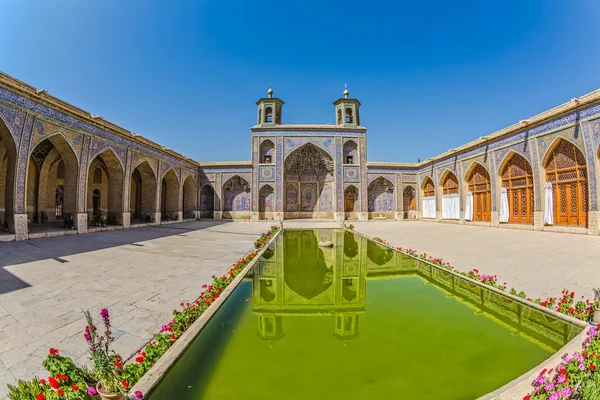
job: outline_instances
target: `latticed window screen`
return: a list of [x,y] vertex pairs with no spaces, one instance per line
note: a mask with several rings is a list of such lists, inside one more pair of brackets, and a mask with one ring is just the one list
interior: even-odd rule
[[522,156],[518,154],[513,154],[505,166],[501,173],[502,179],[502,187],[507,189],[509,208],[509,223],[516,223],[533,224],[534,201],[533,184],[533,175],[531,167],[527,160]]
[[473,221],[491,221],[491,188],[489,175],[486,169],[482,165],[477,164],[468,176],[468,190],[473,193]]
[[451,173],[448,173],[442,182],[443,195],[454,194],[460,193],[459,192],[459,190],[458,181],[455,175]]
[[587,175],[587,167],[584,155],[574,144],[565,140],[561,140],[552,151],[546,165],[546,177],[547,181],[552,183],[553,189],[554,213],[554,225],[570,225],[587,226],[588,198]]
[[426,197],[431,197],[435,196],[435,191],[433,183],[430,179],[428,177],[423,188],[423,196]]

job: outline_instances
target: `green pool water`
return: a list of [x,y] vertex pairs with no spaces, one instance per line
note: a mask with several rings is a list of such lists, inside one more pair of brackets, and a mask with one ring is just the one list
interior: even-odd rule
[[[347,232],[339,230],[286,230],[269,248],[151,395],[151,400],[176,399],[474,399],[498,388],[542,362],[578,333],[581,329],[414,259]],[[332,240],[334,248],[319,248],[318,241]]]

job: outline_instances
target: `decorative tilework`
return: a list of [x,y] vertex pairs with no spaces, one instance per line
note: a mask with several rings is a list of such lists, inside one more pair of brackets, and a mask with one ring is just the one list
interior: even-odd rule
[[156,176],[158,176],[158,160],[154,159],[150,157],[145,154],[135,151],[133,151],[132,160],[132,171],[138,166],[144,162],[144,161],[148,163]]
[[30,148],[33,150],[38,143],[45,139],[55,135],[60,135],[70,144],[78,161],[80,161],[81,151],[83,144],[84,135],[61,127],[59,126],[36,118],[34,126],[34,131],[31,139]]
[[343,174],[345,183],[346,182],[359,182],[360,180],[360,167],[358,166],[344,166],[343,169],[344,174]]
[[333,189],[331,183],[325,183],[322,188],[319,199],[319,210],[323,212],[333,212],[334,203],[333,198]]
[[[588,180],[588,192],[590,208],[590,211],[597,211],[598,207],[597,202],[597,185],[596,163],[587,161],[587,170],[588,176],[592,178]],[[582,124],[584,142],[585,144],[585,153],[587,160],[594,160],[598,155],[596,151],[596,147],[593,143],[593,134],[588,123]]]
[[39,103],[19,94],[12,92],[6,88],[0,87],[0,100],[9,103],[18,107],[51,119],[55,122],[65,124],[64,129],[78,129],[83,131],[112,141],[120,145],[144,152],[155,158],[161,158],[175,164],[194,168],[194,164],[189,163],[167,154],[145,146],[136,141],[127,138],[115,133],[107,131],[93,124],[88,123]]
[[259,177],[260,181],[265,181],[274,182],[275,180],[275,166],[259,166],[258,171],[259,169]]
[[336,188],[337,206],[336,211],[343,212],[344,208],[343,202],[342,181],[342,164],[343,160],[342,151],[342,137],[336,137],[335,139],[336,155],[335,159],[336,177]]
[[252,201],[251,211],[258,211],[258,199],[260,195],[258,185],[257,187],[259,181],[258,176],[258,163],[260,162],[259,149],[259,138],[253,136],[252,143],[252,183],[253,187],[251,195]]
[[11,108],[0,105],[0,117],[4,122],[7,126],[16,144],[20,142],[24,121],[25,123],[26,114],[22,112],[15,110]]
[[361,138],[363,139],[359,139],[360,157],[361,176],[360,191],[359,193],[360,197],[360,212],[367,212],[367,181],[366,146],[366,138]]
[[78,179],[78,204],[77,208],[79,213],[84,213],[86,210],[86,200],[88,163],[89,153],[91,138],[90,136],[85,136],[82,147],[80,159],[81,159],[80,166],[80,179]]
[[592,135],[594,148],[597,151],[600,144],[600,119],[594,119],[596,120],[589,121],[588,132]]
[[92,138],[90,150],[90,155],[89,160],[90,164],[94,159],[97,156],[103,152],[107,149],[112,150],[117,158],[121,163],[122,168],[124,168],[126,162],[127,152],[126,148],[116,146],[108,142],[99,140],[95,138]]
[[132,160],[133,152],[131,149],[127,149],[126,158],[125,170],[124,177],[124,185],[123,206],[123,212],[130,212],[130,185],[131,179],[130,179],[132,172]]
[[303,136],[343,136],[364,137],[366,134],[366,130],[361,130],[353,131],[329,129],[310,130],[288,129],[268,129],[263,130],[254,130],[252,133],[253,136],[296,136],[294,135]]
[[539,137],[538,136],[537,140],[539,155],[540,160],[543,160],[546,153],[559,138],[565,139],[573,143],[585,154],[584,145],[581,129],[577,126],[574,126],[563,130]]
[[417,182],[417,175],[412,175],[402,174],[402,180],[406,182]]
[[[276,211],[279,212],[283,211],[283,206],[282,202],[283,196],[283,171],[284,162],[282,161],[277,163],[276,174]],[[276,160],[283,160],[283,137],[276,137]]]
[[539,184],[541,180],[544,173],[541,168],[540,164],[540,160],[538,156],[538,150],[536,152],[537,144],[534,140],[529,147],[530,158],[533,162],[531,164],[533,174],[534,188],[534,193],[535,211],[542,211],[541,206],[542,192],[543,184]]
[[368,179],[367,181],[369,186],[376,178],[382,177],[386,179],[391,182],[393,186],[394,185],[396,181],[396,175],[394,174],[376,174],[368,173]]
[[285,137],[284,159],[293,151],[299,148],[303,145],[307,143],[311,143],[326,151],[333,159],[333,148],[334,138],[328,137]]
[[17,174],[16,178],[17,194],[15,205],[16,213],[25,213],[26,182],[26,176],[29,154],[30,141],[33,130],[33,126],[35,120],[33,116],[29,115],[26,118],[18,154],[19,157]]
[[238,176],[246,181],[247,184],[250,184],[251,180],[251,172],[242,172],[244,173],[236,172],[223,172],[222,175],[222,185],[225,185],[227,182],[229,180],[235,176]]

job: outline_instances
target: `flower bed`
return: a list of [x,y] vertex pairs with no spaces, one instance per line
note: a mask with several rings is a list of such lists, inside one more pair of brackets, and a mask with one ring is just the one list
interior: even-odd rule
[[[193,303],[181,303],[181,310],[174,310],[172,320],[161,328],[159,333],[141,349],[136,351],[136,356],[130,361],[125,364],[120,356],[115,355],[114,366],[119,371],[120,389],[127,391],[137,382],[203,313],[220,295],[234,279],[256,256],[259,252],[282,227],[275,225],[267,232],[262,234],[254,243],[255,249],[234,263],[227,273],[222,276],[213,276],[213,282],[209,285],[202,285],[204,290]],[[61,399],[76,400],[88,400],[95,399],[96,391],[94,385],[97,379],[94,373],[85,368],[76,366],[71,358],[60,356],[58,350],[51,348],[50,353],[42,364],[51,375],[46,379],[35,378],[29,381],[19,380],[16,385],[9,385],[9,398],[13,400],[57,400]],[[138,391],[129,394],[132,399],[143,399],[143,394]],[[103,321],[108,320],[107,310],[103,310],[101,314]],[[89,326],[84,333],[85,340],[89,343]]]

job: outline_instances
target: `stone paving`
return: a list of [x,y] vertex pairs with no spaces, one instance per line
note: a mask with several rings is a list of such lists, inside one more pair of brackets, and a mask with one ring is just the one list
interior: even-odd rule
[[[79,363],[87,363],[86,345],[82,334],[85,324],[81,309],[88,309],[97,316],[101,308],[108,306],[116,337],[115,350],[127,357],[144,344],[165,323],[170,320],[172,310],[179,307],[180,301],[191,301],[199,294],[202,285],[211,281],[212,274],[221,274],[236,260],[252,248],[255,238],[273,224],[268,222],[253,223],[245,222],[195,221],[179,224],[16,242],[1,243],[0,276],[0,399],[7,394],[6,384],[21,378],[27,379],[35,375],[46,376],[41,364],[50,347],[58,348],[63,355],[71,356]],[[532,297],[556,295],[565,287],[590,297],[592,287],[600,285],[600,237],[412,221],[353,222],[358,231],[373,236],[380,236],[396,246],[408,247],[443,258],[462,270],[477,268],[482,272],[498,275],[499,281],[526,291]],[[285,221],[286,228],[337,228],[340,224],[329,222]]]
[[253,247],[253,242],[271,223],[223,223],[216,221],[196,221],[179,224],[16,242],[1,243],[0,276],[0,398],[5,398],[7,393],[6,385],[20,378],[29,379],[35,375],[46,376],[41,363],[52,346],[81,363],[87,363],[86,344],[82,334],[85,324],[82,310],[89,310],[97,317],[101,308],[109,308],[116,338],[114,349],[125,357],[131,354],[151,338],[161,326],[172,318],[171,311],[179,307],[180,301],[193,301],[202,290],[200,286],[211,281],[213,274],[222,274],[234,262]]
[[591,236],[576,234],[533,231],[417,221],[389,221],[387,222],[360,222],[354,223],[356,230],[370,236],[378,236],[397,246],[414,249],[448,261],[457,269],[466,271],[476,267],[480,272],[497,276],[500,283],[507,282],[509,288],[514,287],[517,291],[524,290],[531,298],[557,296],[565,288],[574,291],[580,296],[593,297],[592,287],[600,287],[600,236]]

